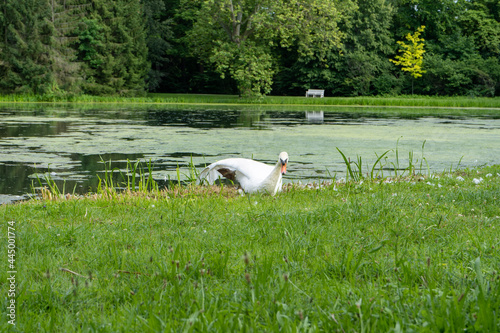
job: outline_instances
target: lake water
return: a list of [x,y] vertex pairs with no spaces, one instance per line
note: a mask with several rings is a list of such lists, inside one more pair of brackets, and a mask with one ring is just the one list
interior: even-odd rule
[[500,110],[474,112],[469,110],[459,117],[453,116],[433,117],[433,110],[392,112],[378,108],[294,107],[224,106],[177,106],[77,107],[49,105],[0,106],[0,202],[7,202],[32,192],[31,188],[37,174],[50,173],[61,188],[65,181],[66,191],[80,193],[94,191],[104,166],[102,161],[111,162],[112,168],[124,169],[128,160],[152,161],[154,165],[153,177],[161,184],[166,184],[166,180],[177,180],[177,167],[183,180],[189,172],[188,164],[192,161],[199,171],[210,162],[229,157],[252,158],[270,164],[275,164],[280,151],[288,151],[290,162],[284,182],[311,182],[343,177],[347,169],[336,147],[355,162],[358,155],[363,159],[363,171],[367,172],[379,156],[390,149],[384,162],[385,175],[399,163],[400,170],[409,165],[409,153],[413,151],[413,163],[427,172],[427,162],[431,171],[441,171],[459,166],[466,167],[500,163]]

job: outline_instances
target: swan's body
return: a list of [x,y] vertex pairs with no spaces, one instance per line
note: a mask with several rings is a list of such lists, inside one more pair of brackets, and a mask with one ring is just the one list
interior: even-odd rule
[[200,173],[199,179],[199,183],[205,180],[211,185],[222,176],[238,182],[243,190],[247,193],[264,192],[274,195],[282,189],[282,175],[286,172],[286,168],[288,161],[288,155],[285,151],[279,154],[278,161],[274,167],[254,160],[242,158],[231,158],[218,161],[211,164]]

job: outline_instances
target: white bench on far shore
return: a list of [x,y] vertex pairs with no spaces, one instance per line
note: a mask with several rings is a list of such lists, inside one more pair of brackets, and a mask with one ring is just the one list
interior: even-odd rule
[[318,97],[323,98],[324,96],[324,90],[316,89],[308,89],[306,92],[306,97]]

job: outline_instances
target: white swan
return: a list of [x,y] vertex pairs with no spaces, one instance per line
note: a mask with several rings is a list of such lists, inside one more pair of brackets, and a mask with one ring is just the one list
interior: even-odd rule
[[199,176],[198,185],[205,180],[211,185],[222,176],[233,181],[237,181],[246,193],[262,192],[266,192],[274,196],[282,187],[282,175],[286,173],[286,169],[288,161],[288,154],[282,151],[279,155],[278,161],[275,166],[270,166],[260,162],[249,159],[241,158],[231,158],[218,161],[211,164],[202,171]]

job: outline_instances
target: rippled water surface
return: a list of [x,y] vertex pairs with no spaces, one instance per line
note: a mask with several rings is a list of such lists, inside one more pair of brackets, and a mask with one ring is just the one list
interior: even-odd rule
[[188,166],[191,160],[198,169],[216,160],[228,157],[244,157],[274,164],[280,151],[288,151],[291,160],[284,182],[305,182],[342,177],[346,168],[337,147],[353,160],[361,155],[365,173],[382,153],[391,149],[384,163],[385,169],[406,168],[409,162],[409,153],[413,152],[413,164],[427,169],[427,162],[431,171],[439,171],[460,165],[464,167],[500,163],[500,120],[499,111],[473,116],[449,117],[433,117],[430,112],[397,117],[380,109],[331,108],[325,109],[318,108],[299,109],[246,107],[208,107],[132,107],[87,109],[50,106],[16,107],[5,105],[0,110],[0,201],[7,201],[30,192],[35,175],[48,172],[61,185],[65,181],[66,191],[81,193],[94,190],[98,180],[97,176],[104,168],[102,161],[111,161],[113,168],[124,169],[128,160],[152,161],[155,165],[153,175],[156,181],[177,180],[177,166],[183,179],[189,173]]

